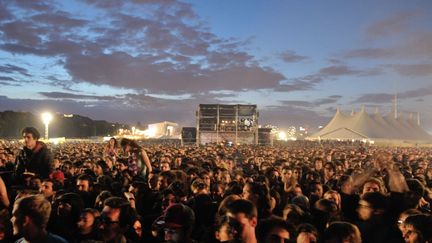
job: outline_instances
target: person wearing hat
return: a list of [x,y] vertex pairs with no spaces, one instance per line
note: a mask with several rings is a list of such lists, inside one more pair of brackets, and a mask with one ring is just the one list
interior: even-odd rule
[[62,186],[64,185],[65,177],[64,173],[60,170],[58,169],[56,170],[50,174],[49,178],[58,182]]
[[163,233],[164,242],[177,243],[191,243],[196,242],[192,238],[192,232],[194,227],[195,221],[195,215],[192,209],[185,205],[180,203],[176,203],[168,207],[163,215],[154,222],[152,227],[154,235],[161,236],[157,234]]

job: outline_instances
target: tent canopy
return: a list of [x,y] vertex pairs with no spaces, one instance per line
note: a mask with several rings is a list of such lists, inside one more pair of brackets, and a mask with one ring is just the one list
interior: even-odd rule
[[374,115],[369,115],[363,106],[360,112],[352,113],[348,115],[343,114],[338,108],[334,116],[330,121],[323,129],[309,137],[312,139],[352,139],[359,140],[363,139],[384,140],[408,140],[418,142],[432,142],[432,137],[420,126],[411,119],[404,119],[400,115],[396,119],[392,112],[383,117],[377,110]]

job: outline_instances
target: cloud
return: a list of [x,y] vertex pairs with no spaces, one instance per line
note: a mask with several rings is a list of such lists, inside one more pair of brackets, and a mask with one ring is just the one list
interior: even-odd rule
[[5,81],[17,81],[15,79],[10,77],[4,76],[0,76],[0,80]]
[[314,100],[314,104],[319,106],[322,105],[331,104],[336,102],[343,96],[334,95],[336,96],[330,96],[327,98],[319,99],[315,101]]
[[230,92],[216,92],[218,93],[210,92],[198,92],[200,93],[196,93],[192,94],[191,99],[200,100],[207,100],[211,102],[209,103],[216,103],[221,102],[222,98],[224,101],[228,98],[234,98],[236,95],[236,93]]
[[27,69],[10,64],[6,64],[4,65],[0,65],[0,73],[8,73],[6,74],[18,73],[25,76],[30,76]]
[[344,63],[344,62],[336,58],[328,58],[327,60],[330,64],[335,65],[343,65]]
[[417,60],[421,58],[429,59],[432,58],[432,33],[430,28],[425,28],[425,25],[420,25],[417,23],[423,23],[430,20],[425,19],[428,15],[422,10],[410,10],[408,11],[398,12],[368,26],[365,31],[365,37],[371,39],[371,47],[367,47],[348,50],[344,53],[343,57],[348,58],[384,59],[389,59],[391,60],[397,58],[406,60],[412,59]]
[[365,94],[361,96],[352,102],[353,103],[388,103],[392,101],[393,98],[394,100],[394,94],[382,93],[374,93],[372,94]]
[[28,83],[28,81],[16,80],[18,79],[8,76],[1,76],[0,74],[0,85],[7,86],[14,86],[16,87],[23,86],[24,83]]
[[8,8],[5,2],[1,1],[3,2],[0,2],[0,21],[12,18],[13,16],[12,14]]
[[307,107],[311,108],[319,106],[324,105],[335,103],[343,96],[337,95],[333,95],[328,97],[319,99],[312,101],[291,100],[286,100],[280,101],[283,105],[299,107]]
[[34,1],[20,0],[16,0],[12,2],[18,7],[24,10],[33,11],[48,11],[53,10],[52,3],[49,1],[39,0],[41,1]]
[[391,15],[382,20],[379,21],[372,24],[366,28],[366,33],[369,37],[374,38],[391,35],[392,34],[402,33],[406,31],[409,27],[412,21],[416,19],[424,14],[422,11],[415,10],[409,11],[398,12]]
[[432,64],[395,64],[391,65],[387,65],[392,68],[400,74],[400,75],[405,76],[411,77],[422,76],[428,76],[432,75]]
[[291,78],[288,82],[284,82],[278,86],[274,91],[287,92],[300,91],[309,90],[314,88],[316,84],[320,83],[323,79],[320,75],[314,74],[310,75],[308,75],[300,77],[295,78]]
[[57,12],[44,13],[33,15],[30,19],[33,21],[53,27],[59,27],[64,30],[70,30],[70,28],[81,27],[89,23],[89,21],[81,19],[77,19],[72,17],[67,12],[59,11],[55,11]]
[[355,70],[345,65],[335,65],[327,67],[326,67],[319,70],[319,74],[323,76],[335,76],[352,75],[356,75],[360,73],[362,71]]
[[48,30],[35,26],[30,22],[22,21],[18,21],[10,22],[5,23],[0,26],[0,29],[3,33],[3,37],[7,40],[11,41],[13,43],[20,43],[25,46],[36,46],[42,43],[42,39],[41,35],[46,35]]
[[334,65],[326,67],[320,69],[316,75],[316,76],[322,78],[320,79],[331,78],[335,78],[341,76],[354,76],[358,77],[369,76],[374,76],[378,75],[382,73],[382,71],[380,68],[358,69],[343,64],[341,65]]
[[390,59],[392,60],[396,58],[406,60],[412,59],[417,60],[421,58],[429,59],[432,58],[432,32],[416,32],[418,33],[413,33],[406,37],[403,42],[395,44],[389,47],[367,48],[363,48],[351,50],[346,51],[343,55],[343,57],[348,58],[355,58],[378,59]]
[[300,77],[292,78],[287,81],[289,82],[282,82],[274,91],[287,92],[308,90],[314,89],[316,85],[326,80],[332,79],[336,79],[342,76],[352,76],[359,77],[374,76],[379,75],[384,71],[380,68],[360,69],[355,69],[342,63],[338,65],[333,65],[329,66],[319,69],[316,73]]
[[39,92],[39,94],[45,97],[50,99],[61,100],[73,100],[79,102],[85,102],[94,106],[99,106],[110,105],[119,109],[124,108],[133,109],[156,106],[160,107],[162,105],[172,102],[172,100],[153,97],[145,94],[135,94],[131,93],[122,95],[106,96],[91,95],[81,94],[68,93],[64,92]]
[[334,107],[327,107],[325,110],[330,113],[333,114],[338,110]]
[[177,68],[176,65],[168,62],[158,63],[153,63],[153,56],[142,56],[134,57],[126,53],[113,53],[109,55],[89,56],[73,56],[67,59],[66,67],[70,73],[76,80],[80,80],[99,85],[104,84],[110,85],[116,87],[121,87],[139,89],[145,89],[151,92],[167,93],[172,94],[191,93],[206,90],[248,90],[270,88],[277,86],[284,76],[272,70],[263,68],[258,66],[249,66],[243,65],[228,67],[217,70],[204,69],[196,65],[190,64],[184,64],[188,67]]
[[308,59],[308,57],[299,55],[295,53],[297,52],[294,51],[288,50],[280,54],[281,59],[285,62],[290,63],[298,62],[303,61]]
[[69,99],[86,100],[90,99],[91,100],[112,100],[116,98],[112,96],[102,96],[86,95],[82,95],[69,93],[61,92],[40,92],[38,93],[48,98],[59,99]]
[[307,109],[302,108],[289,105],[285,105],[281,106],[270,106],[264,107],[259,109],[260,115],[260,124],[269,124],[276,125],[283,128],[287,128],[289,126],[302,126],[317,127],[328,122],[331,117],[323,116],[314,111]]
[[[239,91],[277,88],[280,82],[286,79],[283,74],[260,64],[253,55],[243,50],[249,40],[223,39],[211,33],[194,12],[191,4],[175,1],[134,1],[128,2],[112,0],[107,1],[89,0],[82,2],[95,10],[98,18],[86,19],[83,14],[78,18],[76,13],[65,11],[56,7],[44,9],[43,4],[33,5],[23,3],[11,4],[18,15],[23,10],[32,13],[0,24],[0,30],[4,38],[0,42],[0,48],[10,54],[33,55],[50,58],[56,57],[61,68],[63,68],[75,83],[86,83],[133,89],[140,91],[163,94],[187,94],[204,91],[228,90]],[[117,10],[130,9],[128,14]],[[56,82],[61,87],[66,86]]]
[[313,102],[304,101],[296,100],[285,100],[280,102],[284,105],[291,106],[309,107],[313,107]]
[[[388,103],[392,102],[393,99],[394,101],[395,94],[383,93],[373,93],[371,94],[365,94],[361,96],[352,102],[353,103]],[[417,88],[419,89],[410,90],[398,93],[397,94],[397,98],[400,99],[406,99],[421,98],[427,96],[432,95],[432,86],[426,86],[428,87]]]
[[373,58],[371,59],[378,58],[388,58],[394,56],[393,52],[389,49],[377,48],[365,48],[361,49],[356,49],[348,51],[344,56],[344,57],[349,58]]
[[403,92],[399,94],[398,93],[398,98],[412,98],[423,97],[427,96],[432,95],[432,86],[427,86],[429,87],[417,88],[419,89],[410,90]]
[[124,5],[125,2],[120,0],[86,0],[84,1],[90,5],[93,5],[99,8],[105,8],[109,9],[120,8]]

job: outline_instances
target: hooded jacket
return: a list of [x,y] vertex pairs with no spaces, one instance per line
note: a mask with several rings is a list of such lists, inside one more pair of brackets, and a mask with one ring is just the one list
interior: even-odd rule
[[52,156],[49,150],[46,145],[42,141],[38,141],[34,149],[28,149],[26,146],[22,149],[16,159],[16,164],[17,166],[15,171],[15,175],[18,180],[23,179],[23,173],[26,172],[34,173],[36,175],[44,179],[48,178],[52,171]]

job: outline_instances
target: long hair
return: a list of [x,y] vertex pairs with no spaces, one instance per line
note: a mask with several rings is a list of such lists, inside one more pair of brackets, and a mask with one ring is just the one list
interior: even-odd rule
[[137,144],[138,143],[134,140],[126,138],[123,138],[120,143],[121,147],[124,148],[128,145],[134,150],[135,149],[141,149],[141,146]]
[[250,190],[252,194],[254,194],[257,198],[257,204],[256,206],[259,212],[258,215],[259,218],[263,218],[269,216],[271,213],[271,199],[269,189],[267,185],[263,183],[255,182],[248,182],[247,185],[249,185]]
[[107,147],[111,146],[110,145],[110,141],[113,140],[114,140],[114,148],[118,148],[119,146],[119,144],[116,138],[113,137],[112,136],[108,142]]

